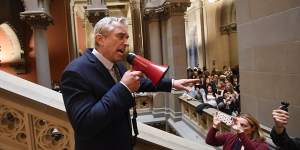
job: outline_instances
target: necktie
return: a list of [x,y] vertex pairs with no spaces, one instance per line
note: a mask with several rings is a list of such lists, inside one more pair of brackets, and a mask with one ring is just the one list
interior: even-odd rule
[[[137,122],[136,123],[137,114],[136,107],[135,94],[133,94],[133,115],[131,120],[134,133],[134,135],[132,139],[132,145],[135,145],[136,143],[138,133],[139,135],[138,131]],[[121,77],[118,69],[116,64],[113,65],[113,70],[115,77],[117,81],[117,82],[121,80]]]
[[116,64],[114,64],[112,70],[113,68],[114,75],[116,79],[116,83],[117,82],[121,80],[121,78],[118,68]]

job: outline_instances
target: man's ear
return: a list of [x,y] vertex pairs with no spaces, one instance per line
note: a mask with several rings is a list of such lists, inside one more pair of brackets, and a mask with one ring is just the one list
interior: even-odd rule
[[99,44],[97,45],[101,45],[100,46],[104,44],[105,37],[101,34],[96,34],[95,39],[95,41]]

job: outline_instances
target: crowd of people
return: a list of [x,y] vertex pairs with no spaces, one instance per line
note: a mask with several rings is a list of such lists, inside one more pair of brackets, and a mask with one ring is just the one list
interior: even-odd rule
[[[267,150],[269,147],[264,136],[259,123],[251,114],[241,114],[240,107],[239,73],[237,67],[232,68],[225,66],[219,71],[213,68],[210,73],[204,66],[203,69],[196,67],[187,69],[188,78],[195,79],[199,79],[200,82],[193,85],[192,91],[186,94],[201,102],[197,107],[196,110],[199,114],[202,114],[204,109],[209,108],[215,108],[231,116],[233,120],[231,124],[226,124],[231,127],[233,132],[228,132],[218,133],[220,121],[216,115],[213,118],[213,125],[209,130],[206,137],[206,143],[212,146],[223,146],[223,150],[238,150],[242,149],[249,150]],[[283,109],[284,105],[278,108],[273,110],[272,114],[274,122],[274,126],[270,134],[273,143],[281,150],[300,150],[300,138],[291,138],[286,131],[286,126],[288,122],[289,116],[287,109]]]
[[[240,114],[240,101],[239,78],[238,67],[232,68],[225,66],[220,72],[213,68],[210,73],[204,66],[202,70],[200,67],[187,68],[188,78],[196,79],[200,79],[200,82],[194,85],[191,92],[188,94],[201,102],[197,107],[196,111],[200,114],[203,114],[203,109],[210,108],[215,108],[231,116],[233,120],[231,124],[226,124],[231,127],[233,132],[228,132],[218,133],[220,121],[216,115],[213,118],[213,125],[209,130],[206,137],[206,143],[212,146],[223,146],[223,150],[238,150],[242,149],[249,150],[267,150],[269,147],[264,136],[259,123],[251,114]],[[272,114],[274,122],[274,126],[270,134],[273,143],[281,150],[300,150],[300,138],[291,138],[286,131],[286,126],[289,118],[289,114],[287,108],[283,109],[284,105],[278,108],[273,110]]]
[[192,91],[188,94],[201,102],[201,103],[197,108],[198,113],[202,114],[203,109],[211,107],[219,109],[221,111],[234,116],[238,115],[240,112],[239,78],[239,74],[236,68],[232,69],[230,67],[224,66],[222,71],[218,71],[214,68],[210,73],[204,66],[203,69],[196,67],[192,68],[194,69],[188,68],[187,70],[188,74],[188,78],[195,79],[200,79],[200,82],[195,84]]

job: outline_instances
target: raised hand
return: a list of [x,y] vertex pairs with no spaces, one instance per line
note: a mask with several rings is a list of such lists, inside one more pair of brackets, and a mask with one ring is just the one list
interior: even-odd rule
[[238,119],[240,118],[236,117],[233,117],[233,123],[231,125],[232,129],[234,130],[238,133],[240,133],[244,132],[244,129],[241,125],[239,120]]
[[193,87],[187,86],[192,83],[196,83],[200,81],[199,79],[180,79],[178,80],[174,80],[173,83],[173,88],[177,89],[178,90],[186,90],[184,91],[189,92],[193,89],[191,88]]
[[217,116],[218,114],[218,112],[216,112],[213,117],[213,128],[217,128],[219,125],[221,121],[219,120]]
[[289,113],[285,111],[280,109],[280,107],[278,108],[274,110],[273,110],[272,114],[275,125],[275,131],[278,133],[276,134],[280,134],[284,131],[285,125],[287,125],[289,117]]
[[130,92],[135,92],[139,89],[140,85],[140,79],[143,75],[144,74],[140,71],[133,71],[127,70],[129,71],[126,71],[122,78],[120,82],[121,82],[127,86],[128,89],[129,87]]

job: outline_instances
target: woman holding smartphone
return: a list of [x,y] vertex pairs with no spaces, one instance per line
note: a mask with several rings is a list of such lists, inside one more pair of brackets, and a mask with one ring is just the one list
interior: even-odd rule
[[240,116],[234,117],[232,122],[230,125],[232,128],[236,133],[232,132],[226,132],[218,134],[217,135],[218,129],[218,127],[221,121],[220,121],[216,115],[214,115],[213,121],[213,125],[210,129],[207,135],[206,139],[206,143],[213,146],[223,146],[223,150],[268,150],[268,146],[262,133],[262,131],[258,122],[252,115],[248,114],[241,114]]

